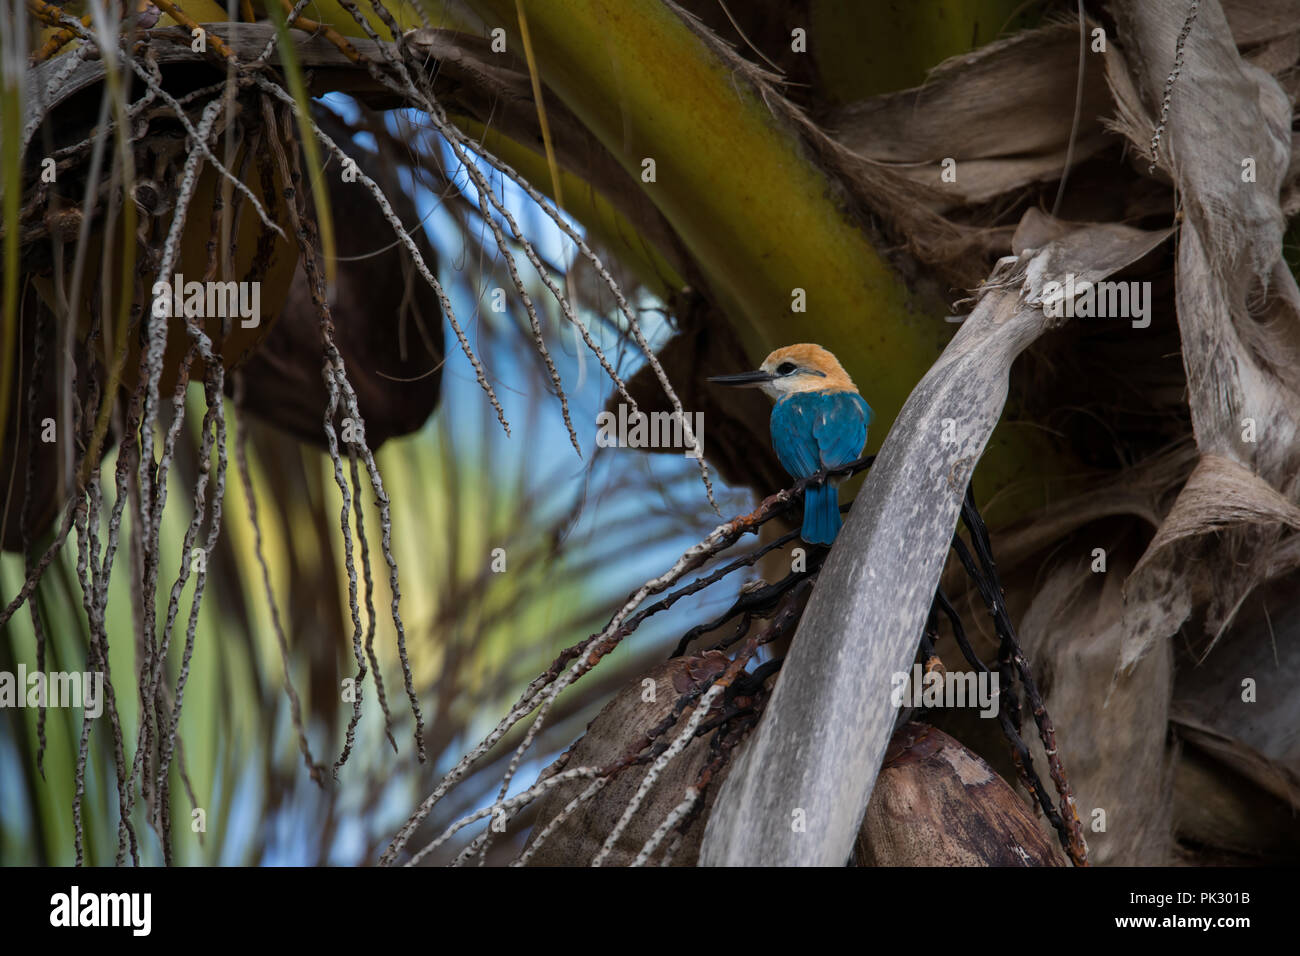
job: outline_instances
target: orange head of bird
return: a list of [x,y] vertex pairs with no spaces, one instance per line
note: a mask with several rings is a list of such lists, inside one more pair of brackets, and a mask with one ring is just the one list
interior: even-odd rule
[[833,354],[817,344],[802,343],[784,347],[771,352],[756,371],[732,375],[709,377],[708,382],[739,387],[757,387],[776,400],[798,392],[857,391],[856,386]]

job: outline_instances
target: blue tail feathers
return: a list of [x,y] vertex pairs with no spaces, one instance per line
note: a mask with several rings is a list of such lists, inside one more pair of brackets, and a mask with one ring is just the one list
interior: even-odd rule
[[816,487],[808,487],[805,492],[804,505],[804,514],[801,535],[804,541],[810,544],[831,545],[841,525],[837,488],[828,482]]

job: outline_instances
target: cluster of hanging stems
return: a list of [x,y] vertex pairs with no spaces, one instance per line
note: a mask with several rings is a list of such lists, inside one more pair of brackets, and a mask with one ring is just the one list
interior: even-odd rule
[[[108,227],[121,215],[126,233],[140,237],[145,261],[135,264],[136,243],[125,243],[134,289],[123,289],[117,329],[96,310],[84,345],[89,354],[111,328],[116,349],[103,371],[92,361],[64,385],[73,398],[76,442],[72,493],[47,547],[35,556],[30,524],[35,461],[29,458],[21,519],[27,578],[0,614],[1,626],[27,602],[35,631],[38,668],[43,670],[47,641],[32,595],[71,531],[77,529],[78,571],[90,633],[88,665],[104,672],[119,802],[118,863],[139,862],[139,842],[131,817],[138,793],[144,796],[167,863],[172,862],[169,790],[173,757],[194,807],[178,725],[210,557],[219,537],[226,476],[225,370],[220,357],[225,328],[213,341],[200,321],[186,320],[187,345],[171,397],[172,416],[158,456],[155,447],[167,335],[166,322],[150,322],[141,354],[139,384],[122,410],[115,402],[127,355],[127,318],[140,319],[144,275],[170,275],[177,260],[186,216],[205,162],[234,188],[233,222],[250,207],[270,233],[286,234],[244,181],[254,154],[268,207],[284,203],[320,322],[328,403],[321,416],[342,505],[340,515],[352,621],[357,690],[342,752],[331,768],[335,778],[351,753],[361,712],[361,683],[372,673],[391,744],[392,717],[373,648],[376,620],[370,550],[362,522],[363,481],[379,505],[382,556],[389,570],[391,610],[419,760],[425,761],[423,722],[407,655],[388,498],[372,453],[362,440],[346,445],[337,435],[337,420],[350,416],[364,435],[364,421],[334,338],[334,326],[324,289],[319,230],[306,199],[306,176],[294,124],[340,162],[348,156],[302,109],[268,64],[280,35],[273,35],[255,59],[242,59],[214,34],[203,55],[226,73],[226,80],[177,97],[168,92],[146,35],[129,22],[125,35],[97,30],[88,17],[78,21],[43,0],[27,0],[28,10],[41,22],[63,28],[32,60],[47,65],[35,98],[46,104],[93,52],[109,77],[125,65],[146,88],[142,98],[119,106],[86,140],[57,152],[61,172],[86,162],[89,184],[81,221],[90,221],[104,197],[97,185],[102,145],[115,135],[122,178],[131,178],[131,147],[149,126],[134,122],[150,104],[162,102],[186,132],[188,148],[165,235],[138,221],[131,202],[108,208]],[[365,57],[342,36],[301,16],[308,0],[285,3],[285,25],[310,33],[321,30],[350,60],[428,116],[474,184],[482,211],[529,317],[534,345],[546,363],[574,449],[582,456],[563,387],[542,335],[540,316],[513,258],[520,249],[630,408],[638,407],[626,385],[479,166],[480,160],[520,187],[573,243],[612,294],[626,329],[678,413],[682,406],[622,290],[586,240],[528,180],[452,125],[434,95],[425,65],[400,45],[384,43],[356,3],[340,0],[373,42],[384,62]],[[141,726],[133,757],[126,746],[108,665],[107,598],[124,512],[129,502],[141,577],[136,594],[153,595],[159,583],[159,538],[193,362],[203,362],[205,400],[199,470],[179,569],[160,629],[152,600],[142,600],[139,622]],[[265,557],[248,467],[245,429],[237,433],[236,456],[254,527],[256,550],[284,669],[284,682],[300,752],[313,780],[325,787],[325,770],[309,749],[300,701],[290,678],[289,652]],[[358,175],[433,292],[505,432],[510,433],[503,409],[444,288],[377,183],[363,172]],[[226,169],[210,145],[219,117],[232,111],[236,92],[252,122],[236,124],[235,147],[243,147],[242,167]],[[84,862],[82,806],[92,723],[82,725],[73,809],[76,860]],[[178,678],[172,686],[164,677],[183,590],[192,576],[194,587]],[[40,241],[47,190],[39,185],[20,213],[22,242]],[[36,399],[49,316],[41,312],[27,402],[28,434],[34,436]],[[114,498],[107,510],[99,471],[110,425],[119,442]],[[182,42],[197,25],[167,0],[158,5],[189,29],[157,32],[160,42]],[[370,3],[395,38],[401,29],[380,0]],[[214,274],[220,253],[214,214],[207,273]],[[22,130],[23,149],[48,114],[38,110]],[[38,768],[45,752],[45,708],[38,715]],[[82,44],[56,64],[47,62],[74,38]],[[707,465],[698,459],[706,494],[716,510]],[[80,251],[68,301],[79,301]],[[238,371],[232,381],[237,406],[243,390]],[[361,573],[353,550],[352,521],[359,542]],[[101,37],[113,37],[117,49],[99,50]],[[363,628],[360,607],[362,586],[369,624]],[[192,567],[191,550],[201,550],[205,560]]]

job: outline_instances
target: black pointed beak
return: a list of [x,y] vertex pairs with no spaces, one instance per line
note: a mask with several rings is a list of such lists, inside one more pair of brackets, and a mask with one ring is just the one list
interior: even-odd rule
[[774,373],[760,370],[738,374],[708,377],[707,382],[736,387],[752,387],[759,386],[778,377]]

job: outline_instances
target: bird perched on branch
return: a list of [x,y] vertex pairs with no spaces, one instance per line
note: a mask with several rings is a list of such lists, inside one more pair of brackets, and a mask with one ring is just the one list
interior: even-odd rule
[[[731,386],[759,388],[776,400],[770,422],[772,445],[782,465],[796,479],[810,478],[823,469],[842,467],[860,458],[873,412],[835,356],[817,344],[796,344],[773,351],[756,371],[708,378],[710,382]],[[806,543],[830,545],[841,526],[836,479],[806,488],[801,536]]]

